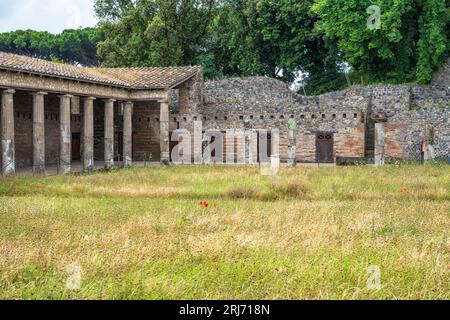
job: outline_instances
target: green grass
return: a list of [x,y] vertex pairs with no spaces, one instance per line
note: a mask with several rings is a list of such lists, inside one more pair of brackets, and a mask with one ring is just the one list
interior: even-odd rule
[[[450,238],[450,169],[446,165],[405,166],[329,168],[285,168],[275,177],[260,176],[258,168],[225,166],[209,167],[167,167],[147,169],[136,169],[82,176],[30,177],[0,180],[0,299],[450,299]],[[81,290],[69,290],[65,284],[68,278],[67,267],[73,264],[81,266]],[[381,268],[381,290],[367,289],[368,269],[372,264]],[[201,206],[200,201],[208,201],[209,208]]]

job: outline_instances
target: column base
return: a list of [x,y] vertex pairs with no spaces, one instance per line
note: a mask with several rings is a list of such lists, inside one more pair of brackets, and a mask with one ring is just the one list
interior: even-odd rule
[[58,174],[63,174],[63,175],[72,173],[71,172],[71,164],[67,163],[69,162],[63,162],[65,161],[61,160],[58,167]]
[[94,171],[94,160],[92,157],[91,159],[85,160],[83,166],[83,171],[86,173],[93,173]]
[[45,175],[46,173],[46,169],[44,164],[40,164],[38,165],[34,165],[33,168],[33,173],[37,175]]
[[12,140],[2,140],[1,151],[2,149],[2,168],[1,172],[3,176],[7,176],[14,175],[16,171],[15,155],[14,148],[14,144]]
[[161,155],[161,164],[165,165],[169,165],[170,163],[170,153],[168,152],[162,152]]
[[287,164],[289,167],[293,167],[296,166],[296,146],[289,146],[288,149],[288,157]]
[[114,160],[105,160],[105,164],[104,166],[105,170],[112,170],[114,167]]
[[131,157],[125,157],[124,160],[123,164],[124,168],[131,168],[132,166],[132,161]]

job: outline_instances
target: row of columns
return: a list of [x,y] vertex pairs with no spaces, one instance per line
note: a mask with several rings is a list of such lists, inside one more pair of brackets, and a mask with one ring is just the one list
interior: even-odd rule
[[[1,101],[1,130],[2,174],[7,176],[15,173],[14,126],[14,90],[9,89],[2,92]],[[45,173],[45,123],[44,98],[47,92],[32,93],[33,97],[33,172],[40,174]],[[71,124],[71,95],[60,96],[60,123],[59,127],[60,135],[60,151],[58,167],[59,173],[65,174],[71,172],[71,145],[72,141]],[[83,103],[83,167],[85,172],[92,172],[94,168],[94,101],[95,97],[86,97]],[[114,165],[114,102],[117,100],[107,99],[105,103],[104,153],[105,157],[105,169],[112,169]],[[123,107],[123,155],[124,167],[132,167],[132,124],[133,102],[124,102]],[[167,121],[169,116],[167,112]]]

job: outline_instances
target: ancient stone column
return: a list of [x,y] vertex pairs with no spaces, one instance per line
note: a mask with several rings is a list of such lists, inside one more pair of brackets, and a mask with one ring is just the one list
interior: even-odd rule
[[16,91],[9,89],[3,91],[2,95],[1,112],[1,141],[2,163],[1,171],[4,176],[8,176],[14,174],[16,169],[15,162],[14,130],[14,111],[13,96]]
[[45,121],[44,102],[44,98],[47,93],[45,92],[32,93],[33,97],[33,172],[37,174],[45,174]]
[[169,121],[169,106],[168,102],[160,102],[160,139],[161,159],[161,163],[165,164],[169,164],[170,158],[170,144]]
[[107,99],[109,100],[105,100],[105,105],[104,128],[104,153],[105,169],[109,170],[114,167],[114,104],[115,100],[111,99]]
[[245,130],[244,135],[245,133],[245,163],[248,164],[253,164],[253,151],[252,153],[253,133],[254,135],[252,124],[248,119],[244,123]]
[[202,164],[203,158],[203,152],[202,143],[203,135],[202,122],[200,121],[194,121],[194,129],[193,127],[194,135],[194,148],[193,153],[194,151],[194,164]]
[[290,118],[288,122],[288,137],[289,141],[288,150],[288,161],[287,159],[288,166],[292,167],[296,165],[297,141],[297,137],[298,127],[295,118]]
[[94,97],[88,97],[84,99],[83,122],[83,167],[84,171],[89,173],[94,171],[94,130],[93,111],[94,107],[93,103],[95,99]]
[[211,164],[211,147],[210,143],[211,139],[208,134],[205,133],[203,136],[202,142],[203,158],[203,164]]
[[67,174],[71,172],[71,108],[71,95],[62,95],[64,96],[59,96],[60,100],[60,148],[59,165],[58,172],[61,174]]
[[375,146],[374,150],[375,156],[375,164],[376,166],[380,166],[384,165],[385,161],[385,123],[376,123],[375,126]]
[[124,123],[123,124],[123,154],[124,152],[123,159],[124,163],[123,164],[126,169],[132,166],[132,122],[133,106],[133,102],[125,102],[124,104],[123,119]]

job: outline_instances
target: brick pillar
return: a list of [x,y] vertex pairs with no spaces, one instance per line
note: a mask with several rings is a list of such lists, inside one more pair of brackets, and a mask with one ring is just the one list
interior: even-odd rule
[[128,168],[132,166],[132,122],[133,106],[133,102],[125,102],[124,104],[123,119],[124,123],[123,124],[123,150],[124,156],[123,154],[124,168]]
[[161,163],[165,164],[169,164],[170,158],[170,147],[169,124],[169,106],[168,102],[161,102],[160,105],[160,141],[161,159]]
[[375,126],[375,164],[376,166],[380,166],[384,165],[385,161],[385,124],[383,123],[376,123]]
[[67,174],[71,172],[71,108],[71,95],[62,95],[64,96],[59,96],[60,100],[60,148],[59,163],[58,172],[61,174]]
[[89,173],[94,171],[94,130],[93,111],[94,107],[93,103],[95,99],[94,97],[88,97],[84,99],[83,122],[83,167],[84,171]]
[[45,174],[45,115],[44,98],[47,93],[45,92],[39,92],[35,93],[32,93],[33,97],[33,172],[37,174]]
[[117,100],[109,99],[105,101],[105,109],[104,126],[105,124],[104,131],[104,153],[105,169],[109,170],[114,167],[114,102]]
[[9,89],[3,91],[2,95],[1,106],[1,141],[2,163],[1,171],[4,176],[8,176],[14,174],[16,169],[15,160],[14,133],[14,109],[13,96],[16,91]]

